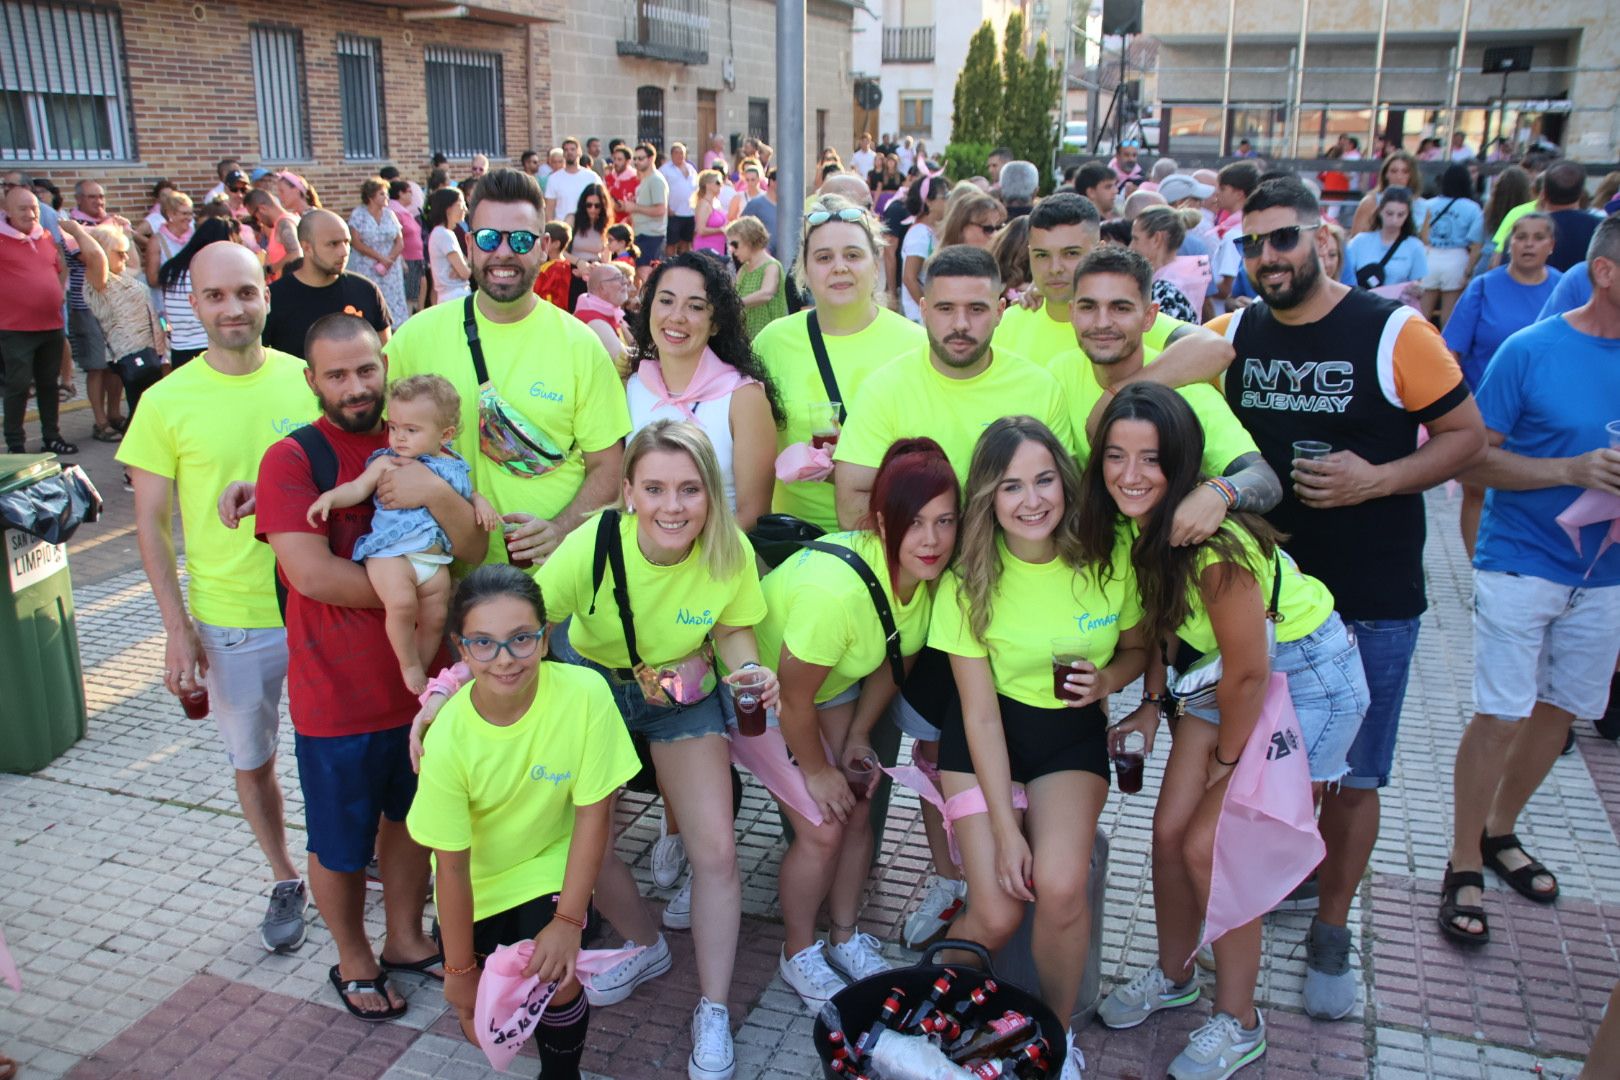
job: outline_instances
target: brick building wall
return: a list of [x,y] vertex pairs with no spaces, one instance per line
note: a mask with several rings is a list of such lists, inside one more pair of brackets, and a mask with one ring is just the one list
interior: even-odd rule
[[[525,148],[545,142],[551,127],[550,31],[547,23],[495,23],[474,19],[402,20],[398,9],[365,3],[282,0],[274,6],[206,0],[123,0],[120,10],[136,161],[17,163],[17,167],[57,182],[69,204],[71,183],[91,177],[107,187],[109,207],[132,217],[145,213],[150,185],[158,177],[170,177],[195,198],[215,184],[214,162],[225,156],[239,157],[245,166],[287,166],[310,179],[327,205],[345,214],[357,204],[360,182],[388,162],[419,182],[425,178],[433,149],[429,144],[424,53],[430,45],[500,53],[502,60],[502,125],[508,157],[513,163]],[[262,154],[248,28],[254,22],[301,29],[311,155],[308,161],[266,160]],[[380,39],[383,126],[387,152],[381,160],[344,159],[337,54],[339,32]],[[498,10],[560,17],[561,0],[492,0]],[[451,162],[453,177],[465,176],[466,159]]]

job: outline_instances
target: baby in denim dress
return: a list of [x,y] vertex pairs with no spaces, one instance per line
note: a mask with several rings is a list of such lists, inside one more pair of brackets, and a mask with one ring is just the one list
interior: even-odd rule
[[[452,586],[448,567],[452,560],[450,540],[442,526],[425,507],[389,509],[377,504],[370,531],[355,544],[352,558],[364,564],[369,578],[385,608],[387,633],[398,658],[405,683],[413,694],[420,694],[426,685],[425,665],[436,655],[444,632]],[[387,412],[390,446],[373,452],[362,475],[319,496],[307,511],[310,523],[326,519],[333,509],[354,506],[374,496],[383,473],[407,461],[419,461],[472,503],[478,524],[487,530],[498,527],[501,520],[490,502],[472,491],[469,464],[447,447],[458,427],[460,396],[448,381],[437,375],[420,375],[401,380],[389,387]]]

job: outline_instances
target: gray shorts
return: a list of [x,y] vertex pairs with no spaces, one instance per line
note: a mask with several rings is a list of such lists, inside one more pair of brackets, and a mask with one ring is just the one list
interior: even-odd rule
[[68,335],[74,363],[83,371],[90,372],[105,370],[110,366],[111,360],[102,327],[95,315],[87,309],[77,309],[69,308]]
[[1537,702],[1544,702],[1577,718],[1595,719],[1605,712],[1620,645],[1620,586],[1574,588],[1534,576],[1479,570],[1475,572],[1474,620],[1474,692],[1476,712],[1511,721],[1528,718]]
[[236,771],[251,771],[264,765],[275,753],[279,729],[281,692],[289,664],[285,630],[281,627],[245,629],[213,626],[199,621],[196,625],[208,662],[207,682],[211,715],[219,729],[228,762]]

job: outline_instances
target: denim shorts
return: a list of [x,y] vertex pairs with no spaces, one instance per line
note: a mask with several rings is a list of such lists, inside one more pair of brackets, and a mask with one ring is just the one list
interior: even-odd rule
[[726,732],[726,721],[721,705],[722,691],[718,691],[691,705],[672,707],[659,706],[646,702],[638,683],[633,680],[621,681],[611,669],[585,657],[572,647],[567,635],[568,623],[564,621],[552,632],[549,656],[554,660],[589,668],[601,674],[607,682],[628,730],[633,734],[640,734],[650,742],[671,742],[713,734],[722,735]]
[[1360,789],[1376,789],[1389,785],[1397,743],[1398,729],[1421,619],[1414,617],[1405,619],[1351,620],[1347,624],[1360,653],[1370,700],[1361,728],[1348,753],[1350,770],[1341,786]]
[[198,621],[195,625],[208,662],[207,684],[211,715],[219,731],[229,765],[237,771],[252,771],[266,764],[276,751],[280,720],[280,700],[288,666],[286,634],[282,627],[247,629],[215,626]]
[[[1368,684],[1358,649],[1338,615],[1334,612],[1322,626],[1300,640],[1278,644],[1271,671],[1287,676],[1290,695],[1306,747],[1313,782],[1337,782],[1347,776],[1349,754],[1369,706]],[[1188,714],[1219,724],[1219,712],[1213,701]]]
[[295,746],[301,788],[304,796],[307,837],[306,850],[317,856],[325,869],[340,873],[363,872],[374,853],[380,816],[396,823],[406,820],[418,783],[409,758],[409,726],[371,733],[329,737],[309,737],[295,732]]
[[1620,641],[1620,586],[1574,588],[1534,576],[1480,570],[1475,573],[1474,620],[1474,699],[1477,712],[1510,721],[1528,717],[1537,702],[1543,702],[1579,718],[1594,719],[1602,715],[1607,705]]

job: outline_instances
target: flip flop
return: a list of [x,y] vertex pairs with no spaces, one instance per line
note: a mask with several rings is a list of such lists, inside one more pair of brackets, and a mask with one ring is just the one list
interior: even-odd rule
[[375,993],[388,1001],[388,982],[386,972],[380,972],[376,978],[363,980],[345,980],[340,976],[339,965],[334,964],[329,971],[329,980],[337,991],[344,1006],[357,1019],[370,1023],[386,1022],[404,1015],[408,1007],[407,1003],[379,1011],[363,1010],[351,1002],[348,994]]
[[411,963],[392,962],[383,957],[380,961],[381,967],[386,971],[392,971],[416,974],[442,983],[444,978],[442,972],[436,972],[430,969],[437,967],[442,968],[444,962],[442,953],[435,953],[419,961]]

